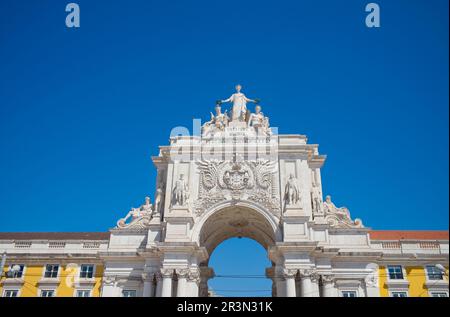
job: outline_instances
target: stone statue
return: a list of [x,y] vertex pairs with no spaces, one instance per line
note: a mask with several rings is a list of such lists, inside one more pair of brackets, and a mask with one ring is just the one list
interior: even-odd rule
[[285,187],[285,199],[286,205],[292,205],[297,204],[300,199],[300,192],[297,180],[292,173],[290,175]]
[[[120,228],[125,228],[132,224],[134,222],[144,217],[151,217],[152,213],[152,205],[149,197],[145,197],[145,202],[141,207],[137,208],[131,208],[131,209],[124,218],[119,219],[118,223],[117,221],[117,226]],[[126,223],[128,219],[130,219],[131,217],[131,220],[129,224]]]
[[332,226],[341,227],[354,227],[359,228],[363,227],[362,221],[360,219],[356,219],[352,221],[349,210],[345,207],[337,208],[331,200],[331,196],[327,194],[326,199],[327,200],[323,203],[323,207],[326,219]]
[[255,109],[255,113],[251,113],[248,125],[257,128],[262,127],[265,123],[265,118],[262,112],[261,111],[261,107],[258,105],[256,105]]
[[257,105],[255,107],[255,113],[250,114],[248,122],[248,126],[254,127],[257,132],[262,132],[271,135],[271,131],[269,127],[269,118],[264,116],[264,115],[261,111],[261,106]]
[[140,208],[140,210],[144,213],[149,213],[151,214],[153,209],[153,205],[151,203],[150,197],[145,197],[145,202]]
[[245,117],[247,112],[246,102],[251,102],[255,103],[258,101],[247,98],[244,94],[240,92],[242,88],[242,86],[240,85],[236,85],[236,93],[235,93],[229,98],[228,99],[219,101],[219,104],[229,102],[233,102],[231,121],[245,121]]
[[330,213],[335,214],[340,214],[349,219],[350,219],[350,215],[348,209],[345,207],[337,208],[333,202],[331,200],[331,196],[329,195],[326,196],[326,200],[323,204],[325,213],[328,214]]
[[321,192],[319,188],[319,187],[313,185],[312,189],[311,190],[311,197],[312,207],[313,213],[319,214],[323,213],[322,193]]
[[213,118],[214,122],[216,128],[220,130],[224,130],[224,129],[228,124],[228,116],[225,111],[225,113],[221,113],[221,109],[220,105],[217,105],[215,109],[216,109],[216,114]]
[[179,178],[175,183],[175,187],[174,185],[173,192],[172,205],[177,205],[182,206],[186,205],[187,201],[189,197],[189,191],[188,186],[184,178],[184,174],[180,174]]
[[162,190],[159,188],[158,187],[155,200],[154,211],[155,214],[160,214],[160,209],[162,202]]

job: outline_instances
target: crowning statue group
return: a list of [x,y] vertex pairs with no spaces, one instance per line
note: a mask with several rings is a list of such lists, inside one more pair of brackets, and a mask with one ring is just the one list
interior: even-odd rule
[[[236,85],[236,92],[227,99],[223,100],[218,100],[216,103],[216,114],[211,113],[211,119],[202,126],[202,135],[207,136],[215,132],[224,130],[228,126],[230,122],[237,123],[244,123],[244,126],[253,127],[258,132],[263,132],[267,134],[271,134],[271,130],[269,128],[269,120],[261,111],[261,107],[258,99],[248,99],[241,91],[241,85]],[[222,114],[221,103],[232,103],[231,115],[226,111]],[[256,104],[254,113],[251,113],[247,108],[247,102],[251,102]]]

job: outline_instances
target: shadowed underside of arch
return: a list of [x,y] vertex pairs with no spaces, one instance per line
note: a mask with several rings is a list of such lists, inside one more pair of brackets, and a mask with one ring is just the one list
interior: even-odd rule
[[200,234],[200,245],[204,246],[210,255],[219,244],[225,240],[234,237],[245,237],[250,238],[258,242],[266,249],[270,246],[274,244],[276,240],[274,231],[270,223],[257,211],[247,207],[241,206],[230,206],[219,210],[210,216],[202,226]]

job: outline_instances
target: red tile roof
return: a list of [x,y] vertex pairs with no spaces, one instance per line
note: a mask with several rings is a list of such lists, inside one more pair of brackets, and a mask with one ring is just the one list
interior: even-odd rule
[[389,230],[385,231],[379,230],[381,231],[370,231],[369,233],[371,240],[449,240],[449,231],[401,231]]
[[109,240],[110,232],[0,232],[0,240]]

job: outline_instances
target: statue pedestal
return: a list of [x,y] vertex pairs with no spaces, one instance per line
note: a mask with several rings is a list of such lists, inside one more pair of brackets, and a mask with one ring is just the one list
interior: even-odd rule
[[165,217],[166,227],[165,241],[170,242],[183,242],[190,241],[190,234],[192,227],[194,223],[194,218],[188,206],[172,206],[172,207]]
[[229,122],[228,128],[241,128],[239,129],[245,128],[243,129],[247,128],[247,123],[244,121],[233,121]]
[[283,215],[283,220],[282,218],[283,226],[283,232],[284,234],[283,241],[288,242],[292,242],[305,240],[309,238],[308,226],[307,224],[310,219],[310,215],[305,212],[301,207],[297,206],[287,206]]
[[154,245],[161,240],[161,221],[160,216],[159,214],[155,214],[151,220],[149,224],[149,228],[147,240],[147,245],[152,246]]

